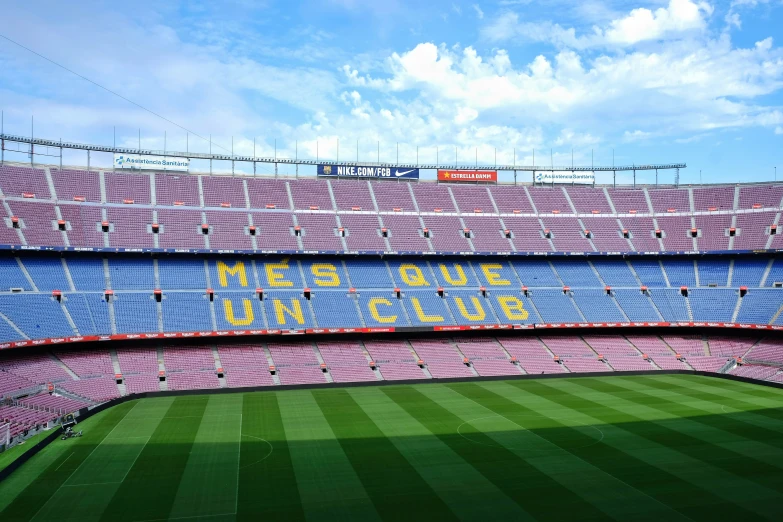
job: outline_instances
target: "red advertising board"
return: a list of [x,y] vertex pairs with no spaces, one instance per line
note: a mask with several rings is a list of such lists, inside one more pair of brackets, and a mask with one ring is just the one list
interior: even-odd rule
[[458,170],[438,170],[438,181],[457,182],[497,182],[497,171]]

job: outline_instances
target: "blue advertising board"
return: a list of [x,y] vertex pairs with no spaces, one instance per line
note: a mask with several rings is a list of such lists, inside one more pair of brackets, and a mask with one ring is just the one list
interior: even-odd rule
[[364,177],[398,179],[419,179],[419,168],[406,168],[386,166],[368,166],[350,165],[328,164],[319,164],[317,168],[317,175],[320,177],[324,176],[333,177],[355,177],[359,178]]

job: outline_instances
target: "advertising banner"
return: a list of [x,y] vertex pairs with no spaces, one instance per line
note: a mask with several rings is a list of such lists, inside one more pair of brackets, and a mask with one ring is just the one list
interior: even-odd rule
[[438,181],[455,182],[497,182],[497,171],[456,170],[438,170]]
[[185,172],[189,171],[190,162],[190,158],[154,156],[150,155],[128,154],[124,154],[114,153],[114,169],[126,169],[178,171]]
[[593,172],[582,172],[559,171],[555,172],[536,172],[533,180],[537,183],[547,183],[580,184],[595,184],[595,176]]
[[397,179],[401,178],[406,179],[419,179],[419,168],[405,168],[391,167],[343,165],[327,164],[320,164],[317,168],[317,174],[320,178],[322,176],[345,177],[355,177],[359,178],[364,177]]

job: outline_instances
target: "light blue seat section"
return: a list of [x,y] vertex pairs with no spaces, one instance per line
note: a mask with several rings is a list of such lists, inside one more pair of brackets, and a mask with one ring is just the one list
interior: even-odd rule
[[563,284],[552,269],[548,261],[543,259],[527,259],[523,261],[512,260],[511,263],[522,285],[532,288],[535,287],[540,287],[561,288]]
[[760,286],[761,281],[769,261],[767,258],[739,258],[734,260],[734,264],[731,287],[735,287],[746,286],[750,288],[755,288]]
[[702,288],[698,289],[689,290],[689,300],[694,321],[702,321],[731,322],[733,312],[737,303],[738,291],[731,289],[706,289]]
[[573,291],[573,297],[576,304],[588,322],[622,322],[626,320],[617,305],[613,296],[607,295],[605,291],[601,289],[580,288]]
[[600,287],[601,283],[596,274],[585,260],[581,259],[557,259],[552,261],[555,271],[566,286],[587,288],[594,287]]
[[0,295],[0,311],[31,339],[54,338],[73,336],[74,332],[67,320],[60,304],[49,295],[39,294],[14,294],[12,295]]
[[118,333],[132,333],[159,332],[158,325],[157,304],[152,293],[131,293],[115,292],[113,302],[115,314],[115,319]]
[[361,327],[362,323],[356,305],[355,298],[348,296],[345,290],[335,290],[329,291],[321,289],[312,289],[311,305],[315,314],[317,326],[321,328]]
[[591,263],[599,273],[605,284],[614,287],[627,287],[631,288],[640,286],[639,282],[634,275],[625,259],[600,259],[592,258]]
[[573,300],[560,289],[537,289],[532,292],[532,299],[544,323],[577,323],[584,321],[577,311],[574,305]]
[[66,260],[72,280],[77,291],[102,291],[108,288],[106,283],[102,258],[84,257],[86,258],[79,257],[77,258],[67,258]]
[[0,258],[0,291],[8,291],[12,288],[21,288],[28,291],[32,291],[32,287],[19,266],[15,257],[8,257],[4,256]]
[[685,299],[680,293],[680,289],[671,289],[659,288],[650,290],[652,298],[657,308],[663,317],[665,321],[669,322],[686,321],[690,320],[688,314]]
[[728,280],[730,261],[727,259],[698,259],[697,263],[700,287],[708,287],[711,283],[721,287],[727,286]]
[[783,304],[783,292],[779,289],[750,289],[746,295],[742,298],[740,307],[736,322],[750,324],[769,324],[774,316]]
[[150,292],[156,288],[153,265],[152,259],[144,258],[109,258],[109,268],[112,290],[144,290]]
[[631,261],[633,267],[643,285],[651,288],[656,287],[666,287],[667,285],[662,269],[657,258],[650,258],[648,259],[635,259]]
[[112,333],[108,305],[102,294],[96,293],[67,293],[64,298],[65,306],[81,335],[107,335]]
[[614,291],[615,297],[618,303],[623,310],[630,321],[635,322],[656,322],[661,321],[651,300],[647,295],[642,294],[640,290],[634,289],[619,289]]
[[210,313],[209,302],[205,294],[197,292],[173,292],[169,291],[164,293],[162,303],[164,331],[169,332],[213,331]]
[[46,291],[59,290],[63,292],[69,291],[70,288],[62,262],[60,258],[52,257],[26,257],[22,259],[26,269],[39,291]]
[[361,258],[357,258],[349,260],[346,264],[351,282],[355,288],[380,289],[390,290],[396,287],[383,260],[365,260]]
[[672,287],[678,288],[682,286],[686,286],[692,288],[696,286],[696,279],[694,265],[693,261],[689,259],[664,259],[662,261]]
[[173,257],[169,258],[162,258],[158,260],[158,265],[160,284],[162,290],[195,289],[204,290],[208,287],[205,274],[204,260],[200,258],[190,259],[192,258]]

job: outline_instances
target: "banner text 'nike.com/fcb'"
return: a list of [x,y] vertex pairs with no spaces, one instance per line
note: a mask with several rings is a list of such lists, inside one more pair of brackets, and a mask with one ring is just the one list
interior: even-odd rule
[[354,177],[361,177],[384,178],[397,179],[401,178],[406,179],[419,179],[419,168],[408,168],[373,166],[340,165],[330,164],[320,164],[317,169],[317,176]]

